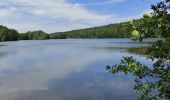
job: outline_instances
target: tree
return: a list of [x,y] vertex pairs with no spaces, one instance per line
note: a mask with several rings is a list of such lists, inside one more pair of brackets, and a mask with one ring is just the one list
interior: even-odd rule
[[8,28],[4,26],[0,26],[0,41],[14,41],[18,40],[19,33],[15,30],[13,29],[8,29]]
[[62,38],[60,39],[67,38],[126,38],[130,37],[130,33],[127,29],[127,25],[126,27],[127,22],[123,22],[125,23],[120,23],[107,25],[103,26],[90,28],[77,30],[70,31],[66,32],[62,32],[50,34],[50,38],[53,39],[57,39]]
[[[132,39],[141,41],[145,38],[151,37],[160,36],[164,38],[164,40],[159,40],[152,44],[152,46],[148,47],[147,54],[148,58],[154,60],[155,62],[152,67],[149,67],[137,61],[132,57],[123,57],[120,64],[118,65],[111,66],[107,66],[107,70],[112,73],[115,74],[119,72],[122,72],[126,74],[132,73],[135,77],[134,81],[135,83],[134,88],[135,92],[139,93],[142,95],[138,99],[145,100],[168,99],[170,99],[170,13],[169,15],[168,11],[170,8],[170,0],[166,0],[160,2],[155,5],[152,5],[151,8],[152,8],[154,12],[150,15],[146,14],[144,14],[143,19],[137,23],[134,23],[134,21],[130,21],[130,28],[132,31]],[[152,92],[154,91],[158,91],[156,93]]]
[[20,40],[42,40],[49,39],[49,35],[46,33],[40,30],[38,31],[31,31],[33,32],[29,31],[28,32],[19,34],[20,36],[19,35]]

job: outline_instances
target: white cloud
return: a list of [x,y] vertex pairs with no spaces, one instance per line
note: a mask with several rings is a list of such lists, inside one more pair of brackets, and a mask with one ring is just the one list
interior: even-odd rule
[[12,15],[12,13],[15,13],[16,9],[17,8],[12,7],[10,8],[4,8],[0,9],[0,17],[4,17]]
[[123,2],[127,0],[105,0],[104,2],[94,3],[90,5],[106,5],[110,4]]
[[168,9],[168,13],[170,13],[170,9]]
[[111,16],[105,15],[101,15],[90,11],[85,9],[85,8],[78,4],[71,4],[67,2],[64,0],[35,0],[28,0],[30,1],[22,0],[0,0],[4,2],[7,1],[10,6],[14,6],[18,7],[18,9],[22,10],[22,11],[30,13],[35,15],[39,15],[48,16],[54,18],[65,18],[73,20],[83,20],[81,19],[90,20],[102,20],[106,19]]
[[[42,30],[49,33],[56,32],[72,30],[76,29],[85,28],[104,25],[107,24],[118,22],[126,21],[133,18],[139,18],[139,16],[128,17],[120,16],[112,14],[106,15],[108,14],[102,14],[92,11],[88,9],[84,6],[80,4],[74,4],[70,3],[65,0],[0,0],[0,24],[7,26],[7,27],[16,29],[20,32],[23,32],[35,30]],[[124,2],[126,0],[108,0],[98,3],[94,3],[92,4],[100,5],[104,5],[114,3]]]
[[139,13],[143,16],[145,14],[149,14],[149,15],[154,12],[153,11],[152,9],[147,9],[149,10],[145,10]]
[[110,20],[116,15],[107,15],[101,14],[88,10],[83,6],[78,4],[72,4],[68,2],[65,0],[0,0],[0,6],[2,6],[5,8],[0,8],[0,15],[1,19],[0,20],[1,24],[5,25],[11,28],[15,28],[21,32],[30,31],[28,30],[42,29],[48,32],[62,31],[75,29],[87,27],[94,26],[106,23],[111,21]]

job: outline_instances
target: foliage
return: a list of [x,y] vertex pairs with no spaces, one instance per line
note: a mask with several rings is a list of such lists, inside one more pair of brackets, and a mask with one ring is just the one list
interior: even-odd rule
[[18,40],[18,32],[16,30],[12,29],[8,29],[8,28],[4,26],[0,26],[0,41],[14,41]]
[[22,40],[42,40],[49,39],[49,35],[46,33],[40,30],[38,31],[32,31],[31,33],[31,31],[24,33],[19,34],[19,39]]
[[127,24],[129,23],[125,22],[124,23],[120,23],[107,25],[99,27],[90,28],[84,29],[76,30],[65,32],[54,33],[49,36],[53,39],[64,38],[125,38],[130,37],[130,32],[127,28]]
[[67,39],[66,34],[62,33],[59,33],[55,34],[50,34],[50,39],[66,39],[66,37]]
[[130,27],[132,30],[132,39],[141,41],[145,38],[156,36],[160,36],[165,38],[164,40],[160,40],[155,42],[148,48],[146,53],[149,59],[151,59],[155,62],[152,67],[149,67],[139,62],[132,57],[123,57],[120,64],[118,65],[111,66],[107,66],[107,70],[114,74],[119,73],[117,72],[122,72],[126,74],[133,74],[135,78],[134,83],[135,81],[135,85],[134,88],[135,92],[139,93],[142,95],[138,99],[145,100],[168,99],[170,99],[170,14],[168,14],[168,10],[170,9],[170,0],[166,0],[160,2],[155,5],[152,5],[151,8],[152,8],[154,12],[150,15],[146,14],[142,17],[145,17],[137,23],[132,22],[134,21],[130,21]]
[[9,41],[24,40],[40,40],[49,39],[49,35],[46,33],[40,30],[38,31],[29,32],[31,31],[28,32],[19,34],[16,30],[7,28],[7,27],[0,25],[0,42],[5,41]]

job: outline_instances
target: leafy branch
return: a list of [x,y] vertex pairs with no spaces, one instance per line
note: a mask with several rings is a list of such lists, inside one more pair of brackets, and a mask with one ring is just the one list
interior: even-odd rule
[[151,59],[155,62],[152,67],[149,67],[141,63],[132,57],[123,57],[120,64],[119,65],[109,66],[108,65],[106,69],[111,73],[115,74],[121,72],[125,73],[126,74],[131,74],[135,77],[134,81],[135,83],[134,87],[134,91],[140,94],[141,94],[139,98],[141,100],[149,100],[164,99],[168,99],[170,100],[170,13],[169,15],[168,11],[170,8],[170,0],[166,0],[158,3],[156,5],[152,5],[151,7],[153,11],[154,12],[149,15],[150,14],[144,14],[142,19],[138,22],[137,23],[132,20],[130,22],[129,27],[130,25],[130,30],[132,30],[132,39],[141,41],[145,38],[152,37],[163,37],[164,39],[165,40],[160,40],[153,43],[152,46],[148,47],[146,54],[147,54],[147,58]]

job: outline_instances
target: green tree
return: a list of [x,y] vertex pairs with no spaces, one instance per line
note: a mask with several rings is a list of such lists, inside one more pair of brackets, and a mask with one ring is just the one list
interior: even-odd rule
[[19,39],[22,40],[42,40],[49,39],[49,35],[46,33],[40,30],[38,31],[31,31],[33,32],[29,31],[28,32],[19,34]]
[[50,37],[51,39],[68,38],[126,38],[130,37],[130,32],[131,31],[127,30],[127,22],[123,22],[125,23],[120,23],[107,25],[103,26],[90,28],[77,30],[70,31],[64,32],[59,32],[51,34],[50,33]]
[[12,29],[8,29],[8,28],[4,26],[0,26],[0,41],[14,41],[18,40],[19,34],[16,30]]
[[[130,30],[132,30],[132,39],[141,41],[145,38],[151,37],[160,36],[164,38],[164,40],[160,40],[153,43],[152,46],[148,47],[148,49],[146,53],[149,59],[151,59],[155,62],[152,67],[149,67],[137,61],[132,57],[123,57],[120,64],[118,65],[111,66],[107,66],[107,71],[108,69],[111,73],[115,74],[119,72],[124,72],[122,73],[128,74],[130,73],[134,75],[135,79],[135,81],[134,79],[135,84],[134,88],[135,92],[139,93],[142,95],[138,99],[145,100],[168,99],[170,100],[170,13],[169,15],[168,11],[170,8],[170,0],[166,0],[160,2],[155,5],[152,5],[151,8],[152,8],[154,12],[150,15],[146,14],[144,14],[143,19],[136,23],[133,22],[135,21],[130,21]],[[154,91],[158,91],[156,93],[152,92]]]

